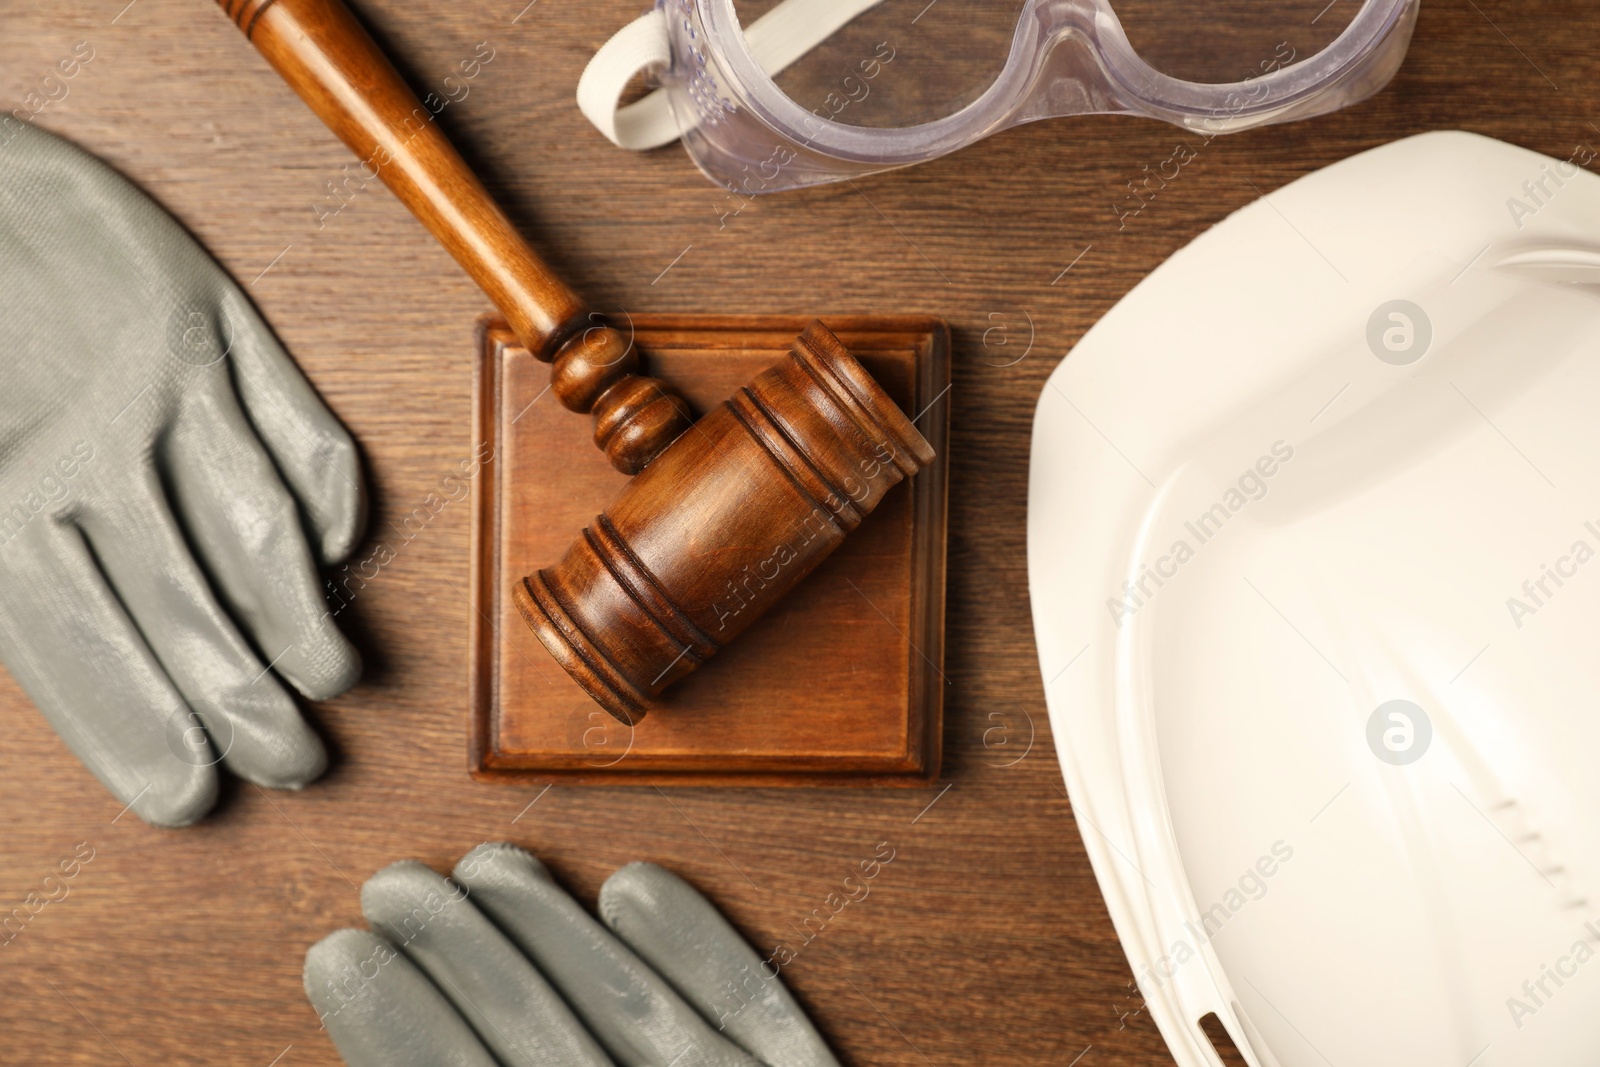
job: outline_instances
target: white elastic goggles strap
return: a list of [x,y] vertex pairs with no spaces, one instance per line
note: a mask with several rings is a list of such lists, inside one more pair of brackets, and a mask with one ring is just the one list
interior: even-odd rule
[[[657,147],[677,139],[681,132],[662,88],[625,107],[618,105],[625,87],[639,74],[671,65],[671,56],[666,18],[662,8],[656,8],[621,29],[598,50],[580,76],[576,95],[579,109],[605,137],[620,147],[637,151]],[[745,38],[756,61],[768,75],[777,74],[880,0],[784,0],[745,29]]]

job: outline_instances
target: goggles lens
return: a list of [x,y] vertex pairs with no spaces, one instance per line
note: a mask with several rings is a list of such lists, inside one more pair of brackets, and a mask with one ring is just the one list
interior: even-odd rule
[[[954,115],[978,100],[1008,72],[1008,62],[1050,74],[1052,62],[1093,63],[1099,50],[1127,50],[1153,72],[1148,86],[1139,86],[1138,64],[1134,64],[1133,89],[1152,89],[1164,77],[1208,86],[1243,82],[1307,61],[1327,49],[1361,12],[1362,0],[1114,0],[1110,8],[1085,0],[1003,0],[973,3],[968,0],[838,0],[813,6],[839,19],[860,11],[772,77],[780,92],[817,119],[873,130],[919,126]],[[739,25],[747,31],[779,5],[778,0],[732,0]],[[774,46],[770,27],[746,37],[755,53]],[[796,21],[789,42],[816,30],[817,18]],[[1055,111],[1086,110],[1065,99]]]
[[1186,0],[1181,5],[1164,0],[1118,0],[1113,6],[1132,48],[1150,67],[1171,78],[1204,84],[1222,84],[1248,80],[1306,60],[1324,51],[1347,27],[1362,7],[1360,0],[1224,0]]
[[[890,128],[920,125],[954,114],[980,97],[1005,67],[1025,0],[973,4],[958,0],[884,0],[862,12],[773,77],[779,89],[800,107],[821,119],[867,128]],[[734,0],[741,25],[747,28],[776,4],[776,0]]]

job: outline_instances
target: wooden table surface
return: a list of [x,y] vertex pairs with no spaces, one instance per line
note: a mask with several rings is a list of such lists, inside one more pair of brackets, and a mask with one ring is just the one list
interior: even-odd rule
[[[356,886],[382,864],[414,856],[442,869],[480,840],[511,839],[537,852],[586,901],[615,866],[643,857],[675,868],[703,889],[759,947],[800,940],[795,930],[882,841],[895,851],[867,898],[844,909],[801,951],[785,977],[847,1064],[1167,1064],[1171,1059],[1139,1006],[1062,789],[1032,643],[1024,552],[1030,413],[1047,374],[1091,324],[1146,273],[1199,232],[1263,192],[1352,153],[1420,130],[1466,127],[1566,159],[1579,144],[1599,145],[1600,6],[1582,3],[1426,0],[1405,68],[1379,97],[1334,116],[1205,143],[1138,215],[1121,219],[1132,181],[1171,158],[1185,134],[1164,124],[1101,116],[1031,124],[921,168],[741,204],[705,182],[676,146],[640,156],[610,147],[575,110],[572,89],[589,54],[641,1],[363,0],[358,7],[416,85],[433,86],[486,40],[495,58],[439,119],[535,244],[579,290],[608,310],[921,314],[947,317],[955,334],[944,780],[931,791],[749,791],[499,787],[469,781],[465,767],[468,507],[443,509],[342,615],[368,659],[367,678],[345,697],[308,710],[337,753],[333,771],[300,795],[229,783],[214,818],[185,831],[152,830],[121,809],[72,758],[9,678],[0,678],[5,770],[0,776],[0,912],[16,908],[81,841],[95,850],[65,899],[49,905],[0,951],[0,1060],[9,1063],[312,1065],[339,1062],[300,990],[301,955],[324,932],[360,921]],[[468,455],[472,327],[487,302],[384,189],[373,184],[320,226],[315,208],[352,159],[206,0],[67,0],[0,6],[0,104],[21,107],[59,59],[86,40],[94,58],[32,119],[105,157],[168,206],[241,282],[366,452],[377,532],[418,505]]]

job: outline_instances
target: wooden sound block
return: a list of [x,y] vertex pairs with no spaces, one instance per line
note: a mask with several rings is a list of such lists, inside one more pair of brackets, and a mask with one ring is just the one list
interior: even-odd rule
[[[949,360],[949,328],[937,318],[840,317],[824,320],[909,417],[939,455],[929,467],[894,488],[843,545],[771,611],[696,672],[667,690],[643,721],[630,728],[600,708],[556,663],[519,614],[510,595],[518,578],[558,562],[573,539],[628,483],[592,445],[590,421],[561,407],[549,391],[550,366],[533,358],[502,321],[482,322],[474,387],[474,425],[483,467],[473,482],[469,769],[481,780],[648,785],[921,785],[938,776],[942,736],[944,583],[945,579]],[[659,315],[635,318],[631,329],[651,374],[672,384],[701,416],[784,356],[807,318]]]

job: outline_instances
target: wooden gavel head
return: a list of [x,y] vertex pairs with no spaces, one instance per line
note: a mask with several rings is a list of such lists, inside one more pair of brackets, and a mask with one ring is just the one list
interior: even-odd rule
[[796,339],[786,360],[768,369],[670,443],[574,543],[560,563],[523,578],[513,591],[516,604],[543,644],[584,690],[622,722],[637,723],[655,696],[713,656],[830,554],[896,484],[931,463],[935,453],[911,422],[832,333],[815,321]]

